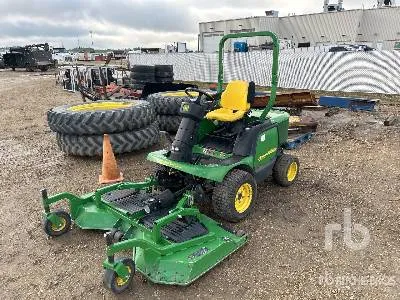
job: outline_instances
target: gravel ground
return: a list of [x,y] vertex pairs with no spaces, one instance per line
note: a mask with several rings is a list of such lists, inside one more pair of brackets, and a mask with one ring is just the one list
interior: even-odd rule
[[[131,290],[119,298],[191,299],[195,298],[232,299],[398,299],[400,292],[400,231],[398,225],[400,210],[400,127],[383,127],[382,122],[386,116],[400,113],[400,97],[386,97],[375,113],[353,113],[342,111],[328,119],[323,112],[307,112],[322,121],[319,130],[312,142],[295,151],[301,161],[301,173],[296,184],[288,188],[281,188],[268,181],[259,187],[259,195],[255,211],[250,218],[234,226],[251,234],[249,243],[195,283],[187,287],[175,287],[152,284],[139,275],[135,276]],[[71,298],[114,299],[113,295],[102,287],[102,262],[105,257],[105,243],[101,232],[72,229],[70,233],[57,239],[47,239],[41,228],[41,206],[39,190],[46,186],[50,194],[65,191],[81,194],[95,189],[102,162],[98,159],[67,157],[57,149],[54,136],[46,125],[45,111],[55,106],[80,101],[79,95],[66,93],[54,85],[54,76],[35,73],[2,71],[0,75],[0,98],[2,109],[0,124],[1,201],[0,212],[1,259],[0,264],[1,299]],[[334,223],[343,224],[345,209],[351,209],[351,221],[366,227],[370,236],[369,244],[362,250],[351,249],[343,241],[343,233],[334,234],[332,251],[325,250],[325,226]],[[138,180],[149,174],[152,167],[145,159],[146,151],[117,157],[127,180]],[[362,236],[353,231],[354,243],[362,241]]]

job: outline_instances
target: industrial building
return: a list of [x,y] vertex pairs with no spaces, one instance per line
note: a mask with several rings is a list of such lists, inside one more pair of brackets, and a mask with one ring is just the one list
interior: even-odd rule
[[[400,37],[400,7],[395,6],[394,0],[390,1],[378,1],[376,8],[370,9],[344,10],[342,0],[335,4],[329,4],[329,1],[324,1],[324,10],[320,13],[279,17],[277,11],[267,11],[265,16],[263,16],[199,23],[199,51],[210,53],[217,51],[219,41],[224,34],[241,32],[264,31],[276,32],[281,40],[281,48],[293,48],[323,46],[342,44],[364,44],[382,50],[392,50],[399,45]],[[250,48],[259,46],[266,43],[266,38],[248,38],[239,40],[246,41]],[[231,51],[234,40],[226,49]]]

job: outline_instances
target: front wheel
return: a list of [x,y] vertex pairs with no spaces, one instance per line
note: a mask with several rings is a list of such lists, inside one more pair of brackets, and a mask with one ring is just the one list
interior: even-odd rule
[[48,218],[47,217],[44,219],[43,226],[45,233],[49,236],[53,237],[57,237],[62,235],[69,231],[71,227],[71,219],[70,214],[63,210],[58,210],[51,213],[58,219],[57,223],[53,222]]
[[276,182],[283,187],[287,187],[293,184],[296,180],[298,176],[300,164],[298,158],[294,156],[286,154],[284,154],[279,157],[275,163],[273,170],[273,177]]
[[114,294],[119,294],[126,290],[129,286],[132,281],[135,271],[135,265],[132,259],[126,258],[117,261],[122,263],[127,269],[128,274],[126,277],[122,277],[118,275],[115,271],[110,269],[106,269],[103,280],[105,287],[111,290]]
[[222,183],[219,183],[214,189],[212,197],[212,205],[215,213],[222,218],[230,222],[238,222],[244,219],[250,214],[257,196],[257,185],[253,175],[248,172],[239,169],[235,169],[227,174]]

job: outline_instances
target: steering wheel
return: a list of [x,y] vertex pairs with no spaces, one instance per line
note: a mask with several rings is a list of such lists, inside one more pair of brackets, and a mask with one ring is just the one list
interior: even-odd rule
[[189,87],[185,89],[185,93],[192,99],[196,98],[194,96],[189,93],[192,92],[197,92],[200,94],[194,102],[200,104],[200,99],[202,95],[206,96],[206,97],[209,101],[207,102],[213,102],[214,100],[214,98],[209,94],[204,91],[197,88],[191,87]]

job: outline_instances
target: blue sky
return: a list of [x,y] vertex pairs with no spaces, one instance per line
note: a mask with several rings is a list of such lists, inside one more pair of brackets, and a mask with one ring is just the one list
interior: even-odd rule
[[[278,10],[282,16],[292,13],[300,14],[305,13],[322,12],[323,0],[293,1],[281,1],[277,0],[265,1],[256,0],[238,1],[221,0],[217,1],[199,0],[88,0],[83,1],[73,0],[0,0],[0,46],[21,45],[46,41],[55,46],[64,46],[70,48],[79,46],[89,46],[91,42],[89,31],[93,31],[94,46],[98,48],[130,48],[139,46],[158,47],[163,47],[167,44],[178,41],[186,42],[194,49],[197,44],[198,22],[263,15],[265,10]],[[370,8],[378,1],[370,0],[344,0],[345,9]]]

